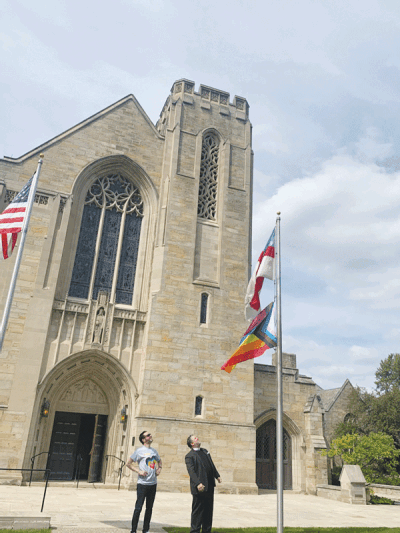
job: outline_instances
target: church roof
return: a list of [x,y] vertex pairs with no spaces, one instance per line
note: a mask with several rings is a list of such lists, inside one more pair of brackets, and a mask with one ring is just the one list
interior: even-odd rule
[[339,388],[325,390],[319,389],[318,394],[322,401],[325,411],[329,411],[339,397],[343,391],[348,385],[352,386],[349,380],[347,378],[343,385]]
[[134,95],[130,94],[98,112],[60,134],[31,150],[25,154],[17,158],[4,156],[3,160],[9,162],[20,163],[38,153],[67,137],[86,127],[92,123],[122,106],[131,103],[135,105],[145,120],[158,138],[164,139],[142,107]]

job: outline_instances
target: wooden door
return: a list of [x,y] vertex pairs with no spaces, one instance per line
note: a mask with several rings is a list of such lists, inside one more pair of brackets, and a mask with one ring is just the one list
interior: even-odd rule
[[47,468],[51,469],[50,479],[57,480],[72,480],[74,475],[76,456],[76,451],[78,443],[80,423],[80,413],[56,412],[54,422],[50,448],[50,453]]
[[[269,420],[258,429],[256,435],[256,482],[259,488],[268,489],[276,489],[276,478],[277,474],[276,461],[276,420]],[[285,429],[283,431],[283,482],[285,490],[292,488],[292,471],[291,448],[291,439]]]
[[95,421],[95,425],[93,437],[92,448],[90,454],[91,457],[89,469],[88,482],[96,482],[101,481],[101,474],[103,458],[105,438],[106,434],[107,424],[107,415],[96,415]]

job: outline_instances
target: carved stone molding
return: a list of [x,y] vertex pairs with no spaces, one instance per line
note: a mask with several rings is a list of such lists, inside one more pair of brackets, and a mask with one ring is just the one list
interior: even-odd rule
[[66,402],[70,402],[82,404],[88,403],[93,404],[102,404],[107,405],[108,403],[105,395],[98,385],[92,381],[88,379],[84,379],[73,384],[64,392],[60,399],[61,401]]

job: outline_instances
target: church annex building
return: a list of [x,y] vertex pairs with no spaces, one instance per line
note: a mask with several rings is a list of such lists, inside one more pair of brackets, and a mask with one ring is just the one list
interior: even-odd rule
[[[188,434],[196,433],[211,451],[223,481],[218,490],[235,493],[255,493],[260,488],[275,488],[275,366],[248,361],[237,366],[230,375],[220,370],[247,327],[242,307],[250,272],[253,157],[248,103],[245,99],[201,84],[197,93],[193,82],[184,79],[175,81],[155,126],[132,94],[21,157],[0,159],[0,213],[34,173],[40,152],[45,154],[5,341],[0,357],[0,468],[30,468],[33,456],[36,469],[51,468],[51,480],[74,480],[79,469],[81,481],[117,483],[119,468],[139,443],[138,436],[144,428],[152,433],[164,467],[158,483],[160,490],[167,485],[177,491],[190,490],[184,459]],[[352,388],[348,381],[339,389],[323,391],[308,377],[299,374],[294,354],[284,354],[284,428],[285,488],[315,493],[317,483],[328,483],[328,460],[318,453],[330,442],[334,426],[346,416],[346,399]],[[0,265],[0,308],[2,312],[17,251]],[[122,484],[129,488],[135,483],[130,471],[124,469]],[[18,478],[20,473],[1,471],[3,482]]]

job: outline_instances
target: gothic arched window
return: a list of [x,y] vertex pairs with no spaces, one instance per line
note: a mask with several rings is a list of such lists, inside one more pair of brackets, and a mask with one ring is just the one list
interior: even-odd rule
[[110,295],[110,302],[131,305],[134,283],[141,226],[143,214],[143,202],[139,191],[129,180],[118,174],[113,174],[97,179],[90,187],[86,196],[69,292],[69,296],[87,299],[96,299],[99,291],[107,291]]
[[219,139],[214,133],[208,132],[203,136],[200,172],[199,194],[198,201],[198,217],[212,221],[216,221],[217,201],[218,169],[219,147]]

